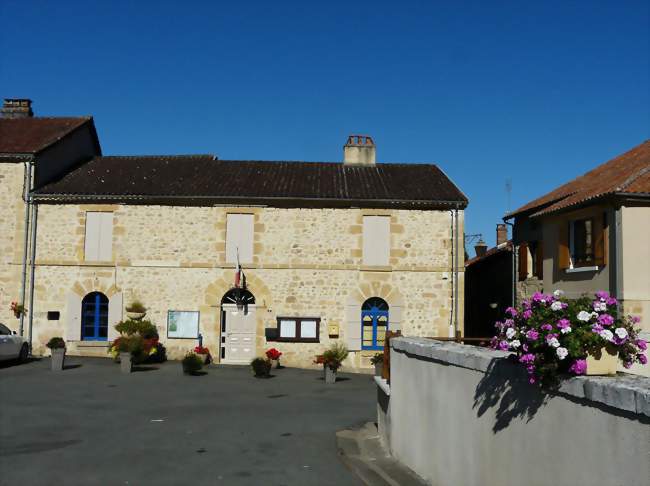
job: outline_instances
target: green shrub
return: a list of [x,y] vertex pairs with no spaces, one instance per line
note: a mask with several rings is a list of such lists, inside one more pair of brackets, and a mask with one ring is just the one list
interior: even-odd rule
[[253,372],[256,377],[267,377],[269,376],[272,365],[271,361],[267,359],[261,357],[257,357],[251,361],[251,365]]
[[384,359],[384,357],[383,353],[377,353],[373,356],[372,356],[370,360],[373,365],[380,363],[383,363]]
[[202,369],[203,365],[203,361],[196,353],[192,352],[188,352],[185,356],[182,361],[183,372],[187,374],[192,374],[196,373]]
[[145,306],[139,301],[135,300],[129,304],[126,308],[127,313],[128,312],[139,313],[145,313],[147,310]]
[[121,321],[115,325],[115,329],[122,335],[130,336],[138,333],[143,339],[158,339],[159,337],[156,326],[149,320],[138,320],[126,319],[128,320]]
[[323,358],[324,364],[334,371],[336,371],[342,364],[348,355],[348,349],[344,344],[340,342],[336,342],[327,350],[323,354]]
[[113,342],[113,346],[109,349],[109,353],[115,351],[117,354],[122,353],[130,353],[134,363],[140,363],[146,360],[147,356],[145,352],[145,347],[143,338],[137,334],[129,336],[122,336],[118,338]]
[[52,349],[65,349],[66,347],[65,341],[60,337],[54,337],[50,339],[46,345],[47,348]]

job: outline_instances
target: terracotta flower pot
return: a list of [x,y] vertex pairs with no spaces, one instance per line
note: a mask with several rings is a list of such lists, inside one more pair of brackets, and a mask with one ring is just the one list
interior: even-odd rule
[[601,375],[616,375],[618,360],[618,355],[610,353],[605,348],[594,355],[589,354],[587,358],[587,366],[586,375],[594,376]]

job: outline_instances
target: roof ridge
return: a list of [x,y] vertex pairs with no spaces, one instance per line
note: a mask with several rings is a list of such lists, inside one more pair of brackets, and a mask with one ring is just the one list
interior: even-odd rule
[[144,159],[149,158],[153,159],[168,158],[205,158],[209,157],[217,160],[214,154],[174,154],[170,155],[168,154],[154,155],[148,154],[150,155],[107,155],[95,156],[94,159]]
[[642,168],[637,172],[628,177],[621,185],[616,188],[616,191],[622,191],[628,187],[636,180],[650,171],[650,165]]

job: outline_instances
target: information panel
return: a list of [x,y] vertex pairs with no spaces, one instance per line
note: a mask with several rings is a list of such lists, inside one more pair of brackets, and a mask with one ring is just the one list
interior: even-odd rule
[[168,325],[167,334],[168,338],[182,338],[197,339],[199,332],[199,311],[170,311],[168,313]]

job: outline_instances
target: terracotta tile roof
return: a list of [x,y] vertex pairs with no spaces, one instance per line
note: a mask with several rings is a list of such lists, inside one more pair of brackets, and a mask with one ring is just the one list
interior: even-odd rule
[[96,157],[56,182],[46,185],[35,193],[40,198],[74,199],[80,197],[122,200],[153,199],[212,200],[219,203],[261,203],[284,204],[301,207],[309,200],[314,206],[351,205],[378,207],[419,207],[423,209],[459,204],[462,208],[467,205],[467,198],[436,165],[416,164],[378,164],[374,166],[352,166],[337,162],[243,161],[219,160],[210,155],[189,156],[116,156]]
[[465,261],[465,266],[467,267],[473,264],[486,259],[496,254],[500,253],[504,251],[512,251],[512,240],[508,240],[508,241],[500,245],[491,248],[487,250],[485,254],[481,256],[476,256]]
[[52,118],[46,117],[28,117],[24,118],[0,118],[0,154],[34,154],[46,148],[87,122],[92,121],[92,117],[65,118],[61,117]]
[[606,195],[618,193],[625,194],[650,194],[650,139],[638,146],[582,175],[535,200],[506,215],[507,219],[523,213],[529,213],[533,216],[547,214],[589,201]]

